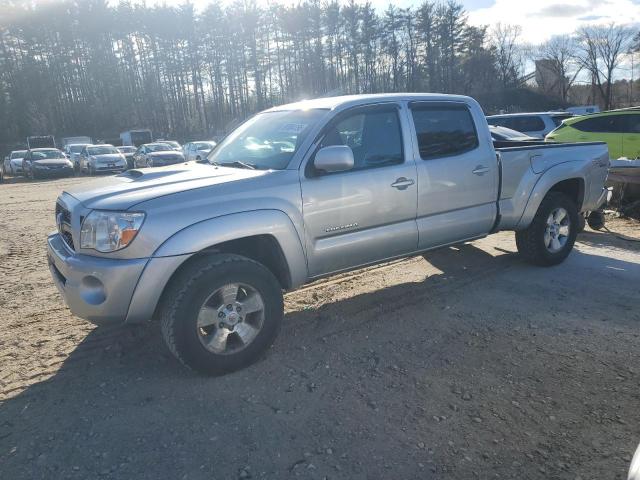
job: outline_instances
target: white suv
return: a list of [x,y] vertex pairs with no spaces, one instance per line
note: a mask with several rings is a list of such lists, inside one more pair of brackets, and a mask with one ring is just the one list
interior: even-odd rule
[[562,121],[574,115],[568,112],[558,111],[560,112],[517,113],[488,116],[487,121],[490,125],[506,127],[536,138],[542,139],[549,133],[560,125]]

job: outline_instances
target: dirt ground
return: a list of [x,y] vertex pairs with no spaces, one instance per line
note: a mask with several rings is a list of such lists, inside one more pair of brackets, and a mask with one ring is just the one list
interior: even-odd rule
[[[381,479],[624,479],[640,437],[640,244],[590,230],[580,235],[574,252],[563,265],[546,269],[527,266],[516,256],[512,233],[428,254],[428,260],[414,258],[327,279],[286,296],[286,317],[280,338],[261,362],[243,371],[220,378],[206,378],[187,371],[170,357],[155,326],[97,328],[69,314],[50,279],[45,256],[45,235],[54,228],[53,203],[60,190],[85,179],[65,179],[35,183],[17,180],[0,186],[0,478],[234,479],[238,478]],[[607,226],[624,235],[640,238],[640,223],[616,218]]]

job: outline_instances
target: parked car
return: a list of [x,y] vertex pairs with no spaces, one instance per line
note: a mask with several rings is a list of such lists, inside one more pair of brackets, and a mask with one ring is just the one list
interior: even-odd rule
[[562,121],[573,116],[570,112],[542,112],[538,113],[520,113],[488,116],[487,121],[490,125],[506,127],[517,131],[538,139],[544,139],[545,136],[560,125]]
[[45,135],[41,136],[31,136],[27,137],[27,149],[48,148],[56,148],[55,140],[52,135]]
[[133,157],[134,164],[135,168],[154,167],[171,165],[183,162],[185,161],[183,153],[175,150],[169,145],[165,143],[150,143],[141,146],[136,152]]
[[598,105],[586,105],[584,106],[575,106],[566,108],[565,111],[574,115],[586,115],[595,113],[599,113],[601,111]]
[[104,186],[69,188],[57,200],[59,232],[47,238],[52,277],[74,314],[99,324],[146,322],[157,315],[167,347],[183,364],[206,374],[220,374],[244,367],[263,355],[276,337],[283,317],[283,293],[324,276],[483,237],[500,230],[515,230],[517,250],[527,261],[540,266],[558,265],[570,254],[576,238],[579,211],[595,210],[607,196],[604,184],[609,161],[606,143],[527,146],[495,150],[481,106],[467,96],[425,94],[391,94],[325,98],[272,108],[249,119],[221,142],[205,163],[186,162],[169,171],[129,171]]
[[120,138],[123,146],[132,146],[139,147],[139,146],[147,143],[151,143],[153,139],[151,130],[145,129],[140,129],[136,130],[132,130],[126,131],[120,134]]
[[546,141],[559,142],[580,142],[601,141],[606,142],[609,148],[609,154],[613,160],[621,157],[634,158],[640,157],[640,109],[623,109],[576,117],[566,120],[546,137]]
[[86,145],[89,144],[93,144],[94,142],[92,138],[88,136],[76,136],[72,137],[66,137],[62,138],[62,146],[65,147],[72,145],[77,145],[82,144]]
[[496,142],[519,142],[536,141],[540,141],[540,139],[535,138],[514,130],[505,127],[489,125],[489,129],[492,139]]
[[153,143],[163,143],[169,145],[174,150],[178,151],[182,151],[183,149],[179,142],[175,141],[165,140],[158,139]]
[[80,168],[82,172],[88,172],[91,176],[100,173],[119,173],[127,170],[127,161],[123,154],[118,151],[113,145],[104,144],[98,145],[88,145],[83,148],[80,155]]
[[55,148],[36,148],[28,150],[24,157],[22,166],[24,175],[31,179],[35,179],[43,177],[58,176],[69,176],[74,174],[73,163],[65,156],[63,152]]
[[216,146],[216,142],[210,141],[197,141],[193,142],[189,142],[183,146],[183,150],[185,157],[186,161],[193,161],[191,160],[200,161],[206,159],[210,151]]
[[115,148],[125,157],[127,164],[127,168],[129,169],[134,168],[134,162],[133,157],[137,149],[135,147],[131,146],[120,146]]
[[16,150],[11,152],[4,160],[3,169],[5,174],[9,174],[12,176],[16,176],[23,173],[22,161],[27,151],[25,150]]
[[84,143],[82,144],[69,144],[64,147],[63,151],[67,157],[72,163],[76,172],[80,172],[80,156],[82,151],[87,145],[91,145],[91,143]]

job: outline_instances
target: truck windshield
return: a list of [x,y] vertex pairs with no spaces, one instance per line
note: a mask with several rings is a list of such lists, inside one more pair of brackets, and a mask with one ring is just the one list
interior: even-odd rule
[[301,144],[317,121],[327,112],[323,109],[311,109],[307,110],[265,112],[254,116],[235,130],[216,148],[208,156],[209,163],[241,168],[274,169],[280,170],[286,168]]

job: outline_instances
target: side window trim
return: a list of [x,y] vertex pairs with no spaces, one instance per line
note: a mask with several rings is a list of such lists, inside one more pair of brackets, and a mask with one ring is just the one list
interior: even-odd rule
[[[475,120],[469,107],[465,102],[447,101],[413,101],[408,103],[410,120],[412,125],[416,151],[418,160],[427,161],[435,160],[445,158],[456,157],[474,151],[480,148],[480,141]],[[450,108],[463,109],[468,114],[471,121],[476,142],[475,146],[450,154],[445,154],[424,158],[420,152],[420,147],[417,128],[413,114],[413,110],[424,110],[430,108]]]

